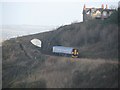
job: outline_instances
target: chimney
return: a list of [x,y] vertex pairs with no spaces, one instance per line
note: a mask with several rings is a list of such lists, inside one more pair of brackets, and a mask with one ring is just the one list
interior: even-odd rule
[[86,10],[86,5],[84,3],[84,7],[83,10]]
[[104,9],[104,4],[102,4],[102,9]]
[[108,9],[108,5],[106,3],[106,9]]

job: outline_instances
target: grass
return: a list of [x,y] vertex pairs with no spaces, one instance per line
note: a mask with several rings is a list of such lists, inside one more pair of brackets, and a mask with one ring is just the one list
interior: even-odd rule
[[[13,88],[17,87],[24,88],[40,88],[44,87],[51,88],[86,88],[84,87],[93,88],[105,88],[109,87],[110,88],[119,87],[117,86],[118,82],[118,65],[113,63],[109,63],[104,62],[107,60],[103,60],[99,59],[100,60],[86,59],[82,58],[80,59],[68,58],[64,57],[50,56],[45,56],[46,58],[44,62],[40,66],[38,63],[37,67],[28,68],[28,66],[24,67],[21,65],[12,67],[12,66],[7,68],[3,70],[3,87],[9,87]],[[37,64],[33,65],[36,66],[36,65]],[[8,69],[9,71],[9,72],[7,71]],[[13,63],[12,65],[14,65]]]

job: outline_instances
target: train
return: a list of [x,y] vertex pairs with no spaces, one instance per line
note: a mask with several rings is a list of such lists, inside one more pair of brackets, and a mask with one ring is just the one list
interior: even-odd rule
[[[58,46],[52,46],[52,53],[54,54],[61,55],[74,57],[78,58],[79,56],[79,54],[78,49],[72,47]],[[31,40],[31,43],[35,46],[41,48],[41,44],[42,44],[41,40],[35,38]]]
[[54,54],[61,55],[70,56],[74,58],[78,58],[79,56],[79,54],[78,49],[71,47],[57,46],[53,46],[52,51]]

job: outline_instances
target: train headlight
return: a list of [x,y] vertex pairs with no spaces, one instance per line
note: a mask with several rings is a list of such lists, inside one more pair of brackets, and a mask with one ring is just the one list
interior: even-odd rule
[[77,56],[79,54],[77,51]]

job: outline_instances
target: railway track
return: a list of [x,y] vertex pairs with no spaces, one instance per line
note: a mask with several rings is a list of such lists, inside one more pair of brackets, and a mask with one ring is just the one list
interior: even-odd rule
[[[116,64],[120,65],[120,64],[119,60],[114,60],[108,59],[110,60],[106,59],[100,59],[102,58],[95,59],[89,58],[91,59],[87,58],[74,58],[62,56],[55,56],[57,55],[42,53],[46,56],[54,59],[56,58],[60,58],[62,60],[63,58],[66,62],[66,59],[68,62],[68,60],[72,62],[82,62],[80,61],[84,62],[88,62],[99,63],[105,63],[112,64]],[[27,52],[24,48],[22,44],[20,44],[21,49],[22,49],[27,57],[31,59],[32,58],[29,54],[29,52]]]

